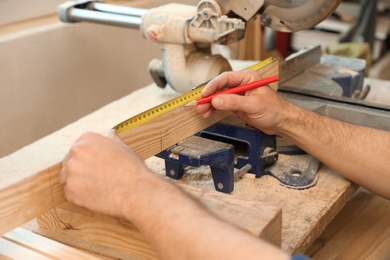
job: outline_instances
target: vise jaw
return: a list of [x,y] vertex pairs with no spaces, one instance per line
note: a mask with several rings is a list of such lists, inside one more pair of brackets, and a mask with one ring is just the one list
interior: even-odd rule
[[[278,157],[276,150],[276,137],[267,135],[260,131],[251,127],[241,124],[233,123],[235,115],[209,127],[156,155],[158,157],[165,159],[166,176],[176,179],[180,179],[184,174],[184,168],[187,166],[193,166],[198,167],[202,165],[209,165],[210,167],[215,189],[225,193],[231,193],[234,189],[234,182],[238,177],[247,172],[255,174],[257,178],[261,177],[265,172],[266,166],[276,161]],[[234,169],[239,169],[235,173]]]

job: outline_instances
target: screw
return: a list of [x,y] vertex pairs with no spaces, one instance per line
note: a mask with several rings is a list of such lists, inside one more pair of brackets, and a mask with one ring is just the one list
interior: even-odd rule
[[203,18],[203,19],[208,20],[209,20],[211,16],[211,12],[210,8],[206,8],[202,10],[201,14]]
[[262,14],[260,18],[260,21],[263,26],[269,26],[271,24],[272,20],[267,14]]

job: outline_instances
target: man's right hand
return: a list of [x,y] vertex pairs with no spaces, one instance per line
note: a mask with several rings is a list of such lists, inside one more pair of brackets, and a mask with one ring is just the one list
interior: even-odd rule
[[[269,87],[262,87],[245,92],[244,95],[228,94],[218,95],[212,99],[211,104],[203,104],[197,106],[197,110],[206,118],[210,116],[215,109],[222,110],[227,110],[236,112],[238,116],[248,124],[268,134],[278,134],[278,133],[288,116],[289,110],[293,108],[291,104],[285,101],[281,98]],[[249,71],[229,72],[223,73],[209,82],[201,93],[202,97],[208,96],[224,89],[234,87],[252,82],[260,79],[261,77],[257,72],[248,70]]]

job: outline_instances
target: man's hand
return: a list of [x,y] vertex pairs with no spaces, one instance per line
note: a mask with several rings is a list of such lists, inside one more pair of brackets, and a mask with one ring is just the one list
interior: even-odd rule
[[113,131],[109,133],[109,138],[93,133],[86,133],[81,136],[72,147],[63,162],[60,174],[60,182],[65,184],[64,191],[66,199],[79,205],[101,213],[119,217],[123,215],[122,208],[123,200],[129,200],[129,194],[135,193],[137,186],[149,171],[140,159],[133,152],[133,151],[120,140]]
[[[287,114],[291,105],[282,99],[269,87],[261,87],[247,92],[243,96],[232,94],[219,95],[213,98],[211,104],[203,104],[197,106],[197,110],[206,118],[210,116],[215,109],[232,111],[236,112],[238,116],[248,124],[253,126],[268,134],[277,134],[282,125],[287,117]],[[249,83],[261,79],[260,75],[254,71],[240,71],[238,72],[225,72],[208,83],[206,87],[201,94],[203,98],[223,89],[230,88]]]

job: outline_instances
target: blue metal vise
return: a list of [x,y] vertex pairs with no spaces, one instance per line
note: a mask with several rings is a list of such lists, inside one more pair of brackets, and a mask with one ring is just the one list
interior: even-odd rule
[[166,176],[176,179],[180,179],[184,174],[184,167],[188,165],[198,167],[202,165],[209,165],[212,173],[215,189],[225,193],[231,193],[234,189],[234,184],[235,176],[243,171],[241,169],[234,173],[234,168],[243,169],[247,172],[255,174],[257,178],[261,177],[265,171],[265,166],[277,161],[276,142],[276,136],[267,135],[256,129],[248,126],[234,116],[232,116],[201,131],[195,135],[186,139],[162,152],[155,156],[165,159]]

